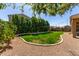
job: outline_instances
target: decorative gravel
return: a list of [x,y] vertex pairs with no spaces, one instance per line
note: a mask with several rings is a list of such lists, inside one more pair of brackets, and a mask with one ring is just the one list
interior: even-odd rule
[[79,39],[75,38],[74,39],[70,33],[64,33],[63,36],[64,42],[62,44],[53,46],[37,46],[24,43],[22,40],[17,37],[16,38],[12,40],[10,46],[13,48],[7,49],[5,50],[7,51],[5,51],[0,55],[5,56],[58,56],[62,55],[63,57],[63,55],[68,56],[66,55],[70,56],[75,55],[73,56],[78,55],[79,55]]

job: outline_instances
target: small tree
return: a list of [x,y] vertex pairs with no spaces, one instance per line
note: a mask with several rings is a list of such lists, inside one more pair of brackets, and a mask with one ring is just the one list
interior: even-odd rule
[[4,23],[0,23],[0,43],[2,44],[7,43],[7,46],[9,46],[10,40],[14,38],[15,34],[14,29],[13,30],[14,26],[9,23],[5,22]]

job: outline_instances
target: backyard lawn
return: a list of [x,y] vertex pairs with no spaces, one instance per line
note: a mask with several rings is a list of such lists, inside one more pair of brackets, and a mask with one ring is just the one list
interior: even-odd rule
[[61,34],[63,34],[63,32],[59,31],[57,32],[52,32],[41,34],[34,34],[21,36],[22,38],[28,42],[36,43],[41,44],[52,44],[56,43],[60,41],[60,39],[59,39]]

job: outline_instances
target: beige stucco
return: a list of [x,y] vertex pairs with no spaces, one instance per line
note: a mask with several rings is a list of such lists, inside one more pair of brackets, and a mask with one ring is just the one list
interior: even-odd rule
[[77,35],[77,31],[78,33],[77,29],[79,28],[79,14],[75,14],[77,15],[72,15],[70,18],[71,30],[71,31],[73,35],[73,37],[76,37]]

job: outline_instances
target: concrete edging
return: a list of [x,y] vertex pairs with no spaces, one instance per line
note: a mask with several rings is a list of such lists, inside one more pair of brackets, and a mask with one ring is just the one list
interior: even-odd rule
[[53,46],[61,44],[63,41],[62,35],[60,35],[60,39],[61,39],[58,43],[52,44],[40,44],[29,42],[25,41],[21,36],[20,39],[22,40],[24,40],[22,41],[28,44],[39,46]]

